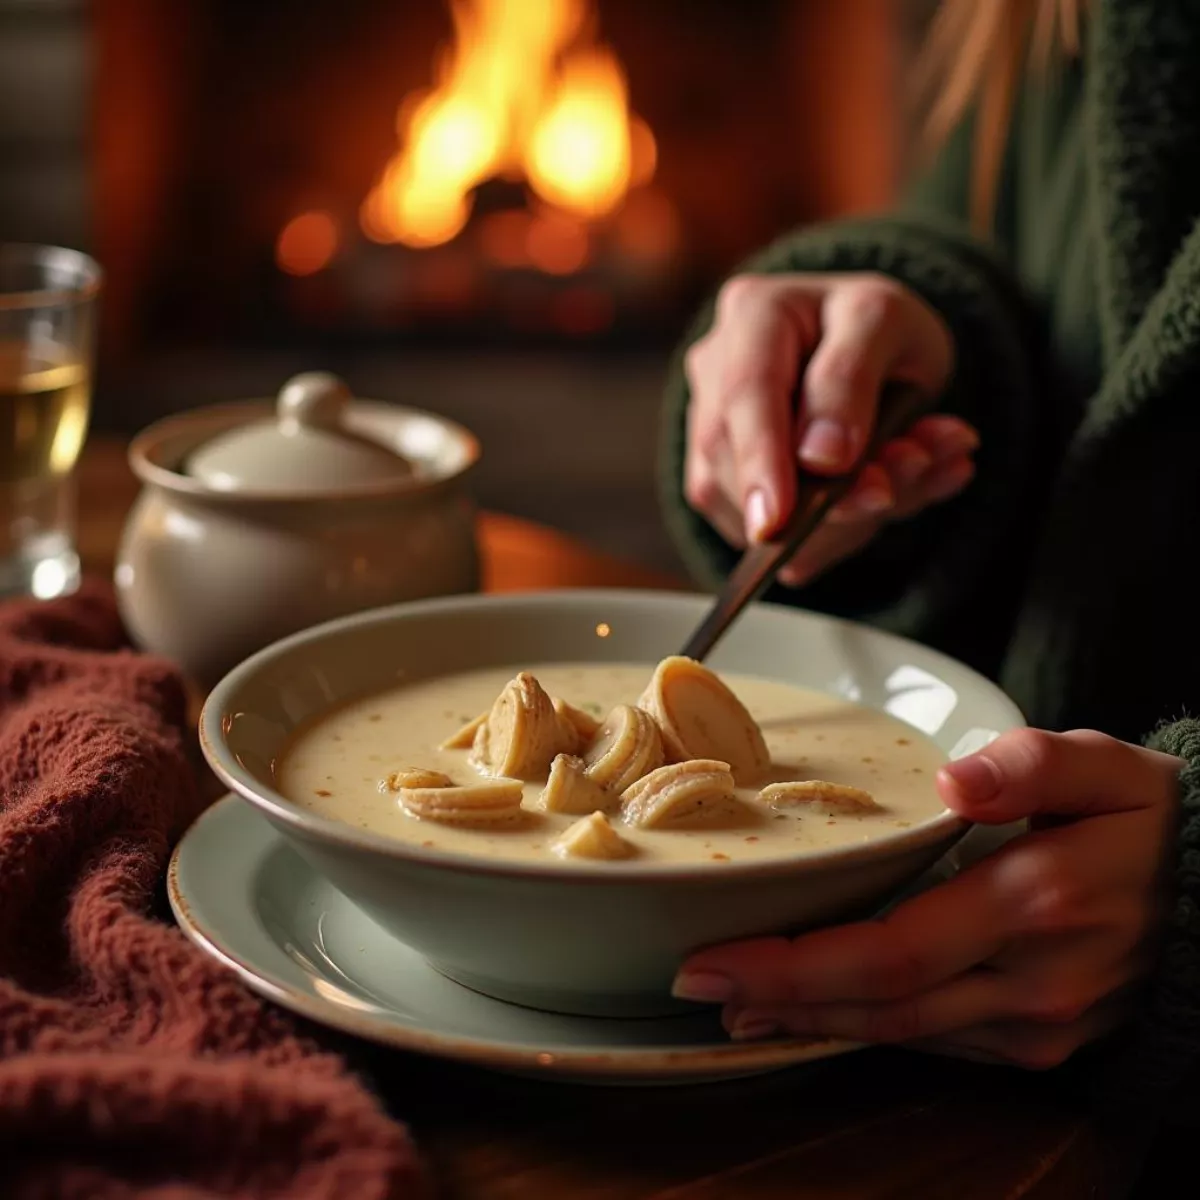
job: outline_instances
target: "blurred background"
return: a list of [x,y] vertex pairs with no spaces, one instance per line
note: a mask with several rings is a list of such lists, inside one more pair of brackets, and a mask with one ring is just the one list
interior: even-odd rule
[[485,444],[477,490],[482,504],[549,522],[630,558],[672,565],[654,499],[653,465],[659,398],[670,353],[698,303],[745,255],[791,226],[889,205],[908,152],[898,80],[928,5],[876,0],[128,0],[0,0],[0,238],[65,244],[92,252],[106,269],[94,430],[128,435],[158,416],[198,405],[271,394],[295,370],[333,369],[359,394],[431,408],[471,426]]

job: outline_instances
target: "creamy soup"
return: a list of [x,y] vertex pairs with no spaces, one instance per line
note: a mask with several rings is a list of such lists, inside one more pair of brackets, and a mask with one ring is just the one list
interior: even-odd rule
[[[933,780],[946,755],[927,737],[895,718],[828,695],[769,680],[724,673],[721,678],[758,724],[771,765],[754,780],[739,780],[730,803],[698,824],[655,828],[629,826],[616,805],[606,815],[624,845],[624,861],[649,864],[681,861],[723,863],[790,856],[824,848],[859,843],[924,821],[943,811]],[[512,668],[489,668],[403,685],[356,701],[299,728],[277,761],[277,789],[296,804],[317,814],[424,847],[512,860],[563,861],[558,839],[580,819],[579,813],[546,812],[539,803],[546,776],[522,782],[521,808],[512,820],[484,825],[452,824],[415,815],[385,781],[401,767],[439,773],[455,785],[478,784],[484,779],[469,749],[441,747],[455,731],[487,710],[514,674]],[[652,670],[644,665],[555,664],[527,668],[549,695],[564,700],[600,720],[616,706],[637,704]],[[769,803],[770,783],[815,779],[862,790],[875,802],[860,811],[810,804]]]

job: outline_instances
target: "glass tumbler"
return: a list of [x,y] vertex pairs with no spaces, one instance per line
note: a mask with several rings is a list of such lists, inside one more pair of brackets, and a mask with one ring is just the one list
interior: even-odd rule
[[0,244],[0,595],[30,594],[44,599],[73,591],[79,583],[80,563],[75,544],[75,502],[73,473],[87,434],[91,403],[96,312],[103,273],[91,258],[71,249],[21,244]]

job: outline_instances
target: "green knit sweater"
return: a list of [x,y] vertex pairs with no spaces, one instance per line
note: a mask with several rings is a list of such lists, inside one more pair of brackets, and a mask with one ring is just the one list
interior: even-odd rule
[[[872,270],[899,278],[943,314],[957,342],[957,369],[941,407],[969,419],[982,433],[975,482],[959,497],[906,523],[891,525],[863,552],[798,593],[777,588],[766,598],[860,619],[939,647],[998,680],[1036,726],[1054,729],[1089,727],[1154,744],[1200,763],[1200,722],[1181,718],[1200,711],[1200,645],[1180,611],[1187,565],[1200,553],[1200,131],[1200,6],[1185,0],[1094,0],[1084,60],[1029,86],[1014,117],[992,244],[975,241],[965,227],[970,130],[961,129],[897,215],[803,229],[763,251],[747,267],[758,272]],[[1183,774],[1183,810],[1168,939],[1121,1086],[1177,1104],[1200,1053],[1200,765]],[[668,384],[662,462],[664,512],[697,580],[713,587],[732,566],[736,554],[681,498],[686,381],[677,366]],[[711,304],[695,324],[689,343],[711,325]]]

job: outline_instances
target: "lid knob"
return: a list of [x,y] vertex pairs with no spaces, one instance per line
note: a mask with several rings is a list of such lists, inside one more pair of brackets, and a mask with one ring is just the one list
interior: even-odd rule
[[303,426],[307,428],[332,430],[339,427],[343,410],[353,397],[349,388],[341,379],[329,372],[315,371],[299,374],[290,379],[280,390],[277,397],[277,411],[280,423],[286,427]]
[[383,437],[372,436],[369,422],[366,429],[356,426],[358,403],[345,383],[330,372],[316,371],[294,375],[277,394],[273,415],[228,428],[191,451],[185,462],[185,470],[215,490],[263,495],[302,497],[372,486],[402,485],[414,477],[414,465]]

